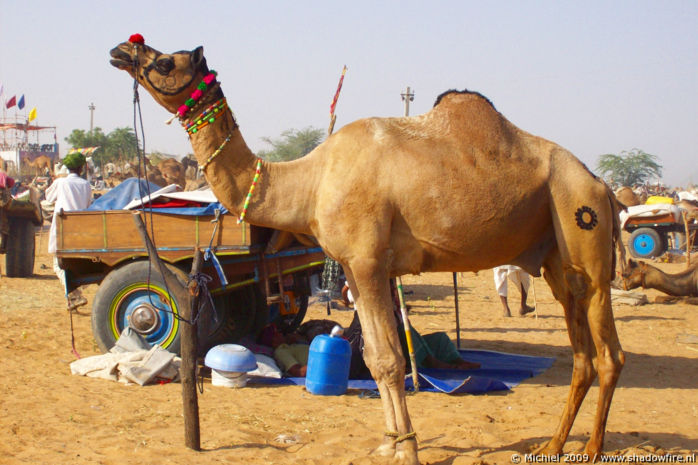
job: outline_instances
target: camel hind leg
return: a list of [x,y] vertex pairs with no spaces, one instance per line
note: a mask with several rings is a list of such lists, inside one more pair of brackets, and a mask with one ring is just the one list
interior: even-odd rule
[[624,357],[616,331],[611,307],[610,284],[614,270],[614,243],[618,234],[616,212],[605,185],[589,177],[589,182],[581,186],[572,193],[568,190],[553,202],[553,218],[558,248],[548,258],[546,264],[556,297],[562,301],[575,358],[570,394],[558,429],[546,449],[557,453],[566,439],[582,400],[597,373],[599,380],[599,395],[593,429],[584,451],[593,460],[601,454],[607,418],[615,387],[624,362]]
[[375,451],[382,455],[394,455],[395,463],[410,465],[418,465],[417,444],[406,404],[404,379],[405,371],[405,360],[403,356],[393,310],[393,301],[390,293],[388,272],[385,268],[385,260],[371,259],[354,260],[345,272],[355,299],[355,305],[361,324],[365,344],[363,357],[378,387],[386,420],[386,431],[383,444]]
[[578,291],[585,286],[580,281],[571,287],[567,280],[576,281],[574,274],[566,275],[561,262],[559,253],[556,249],[548,257],[545,264],[544,277],[552,290],[554,297],[563,305],[566,323],[573,352],[573,372],[567,401],[557,428],[550,440],[536,452],[548,455],[556,455],[561,453],[579,409],[586,395],[596,376],[593,362],[594,354],[593,341],[587,321],[586,313],[579,306],[575,297],[574,288]]

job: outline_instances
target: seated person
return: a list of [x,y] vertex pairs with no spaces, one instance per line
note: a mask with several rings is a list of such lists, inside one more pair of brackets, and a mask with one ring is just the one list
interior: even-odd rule
[[[462,358],[455,345],[445,332],[436,332],[423,335],[420,334],[411,326],[411,335],[417,368],[430,368],[460,370],[476,369],[480,368],[480,364],[467,361]],[[400,322],[398,325],[398,334],[400,338],[402,349],[407,361],[408,368],[410,367],[409,356],[403,324]]]
[[[436,332],[422,336],[410,325],[412,340],[416,362],[418,368],[430,368],[463,370],[480,368],[480,364],[467,361],[462,358],[455,345],[445,332]],[[362,354],[363,348],[363,338],[361,332],[361,325],[356,312],[353,321],[345,332],[345,336],[349,341],[352,348],[352,355],[350,373],[352,378],[364,377],[369,373],[364,363]],[[399,337],[408,372],[411,367],[404,328],[398,303],[394,309]],[[397,290],[391,281],[391,289],[395,302],[399,302],[396,297]]]
[[272,347],[273,351],[273,356],[282,371],[288,375],[294,377],[306,377],[309,351],[309,344],[303,337],[295,333],[283,334],[274,324],[270,324],[261,331],[259,339],[260,344]]

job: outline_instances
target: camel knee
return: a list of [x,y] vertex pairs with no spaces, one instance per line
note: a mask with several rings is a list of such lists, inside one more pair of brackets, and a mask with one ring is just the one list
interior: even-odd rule
[[572,295],[575,302],[587,301],[590,288],[590,278],[584,271],[574,266],[570,266],[565,270],[564,277],[569,291]]
[[401,353],[395,351],[379,354],[375,354],[373,350],[365,346],[364,353],[364,360],[372,375],[375,380],[384,382],[388,387],[395,387],[400,385],[404,385],[405,363],[405,359]]
[[587,388],[592,384],[597,375],[597,371],[588,354],[579,353],[574,355],[573,360],[573,375],[572,384],[575,385]]
[[602,354],[598,354],[598,360],[597,362],[600,382],[605,383],[615,383],[619,376],[625,363],[625,355],[622,349],[613,349],[607,348]]

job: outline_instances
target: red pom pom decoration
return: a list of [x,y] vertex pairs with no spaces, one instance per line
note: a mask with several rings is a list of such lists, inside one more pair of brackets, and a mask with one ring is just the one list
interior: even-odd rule
[[129,37],[129,41],[130,43],[139,44],[144,44],[144,39],[142,35],[137,33],[135,34],[134,34]]

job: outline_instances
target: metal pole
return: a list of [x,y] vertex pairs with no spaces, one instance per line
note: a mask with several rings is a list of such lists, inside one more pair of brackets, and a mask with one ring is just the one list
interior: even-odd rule
[[403,325],[405,333],[406,343],[408,350],[411,366],[412,378],[415,392],[419,392],[419,385],[418,374],[410,324],[408,318],[406,306],[404,298],[404,292],[401,277],[397,277],[397,288]]
[[400,94],[402,99],[405,103],[405,109],[404,116],[409,116],[409,103],[414,100],[414,93],[410,88],[408,85],[405,92]]
[[92,133],[93,129],[93,118],[95,107],[94,103],[91,103],[88,107],[88,108],[90,111],[90,133]]
[[458,292],[457,273],[453,271],[453,283],[454,289],[455,309],[456,328],[457,336],[457,348],[460,349],[461,347],[460,329],[459,316],[459,307]]
[[[411,366],[412,376],[415,392],[419,391],[418,373],[412,340],[412,336],[406,306],[404,299],[404,292],[401,277],[397,276],[397,287],[401,313],[409,355]],[[410,91],[410,87],[408,86],[405,93],[401,94],[403,101],[405,101],[405,116],[409,116],[409,102],[414,100],[414,93]]]

